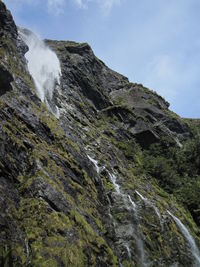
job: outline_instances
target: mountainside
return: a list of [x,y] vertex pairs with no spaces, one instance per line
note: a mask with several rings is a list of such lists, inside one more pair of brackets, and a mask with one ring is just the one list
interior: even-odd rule
[[200,124],[199,120],[183,119],[169,110],[169,104],[160,96],[140,84],[132,83],[125,77],[110,69],[96,57],[87,43],[45,40],[45,44],[55,52],[60,62],[61,68],[60,83],[55,84],[53,93],[42,102],[38,96],[38,90],[29,72],[25,54],[29,49],[19,32],[29,35],[29,30],[17,29],[12,16],[0,0],[0,266],[46,266],[50,267],[77,266],[96,266],[153,267],[200,266],[200,140],[199,136]]

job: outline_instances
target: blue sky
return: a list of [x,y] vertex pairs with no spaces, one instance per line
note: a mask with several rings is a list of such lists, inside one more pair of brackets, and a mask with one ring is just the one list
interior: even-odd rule
[[140,83],[157,92],[163,96],[170,102],[172,110],[184,117],[200,118],[200,47],[200,0],[194,0],[79,0],[4,0],[14,17],[17,24],[31,29],[40,35],[44,38],[63,40],[72,40],[80,42],[88,42],[91,46],[97,56],[101,59],[110,67],[128,77],[130,81]]

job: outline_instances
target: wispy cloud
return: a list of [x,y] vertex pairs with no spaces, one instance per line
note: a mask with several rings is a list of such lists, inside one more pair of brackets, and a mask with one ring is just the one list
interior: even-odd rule
[[[116,5],[119,5],[123,0],[46,0],[43,2],[46,6],[49,14],[51,14],[58,15],[63,13],[64,7],[66,4],[70,2],[75,4],[78,8],[83,9],[89,9],[91,4],[94,4],[100,8],[104,13],[104,14],[108,14],[112,8]],[[22,8],[24,4],[32,5],[36,6],[41,4],[39,0],[3,0],[7,3],[12,3],[13,6],[18,9]]]
[[89,8],[89,5],[93,3],[98,5],[105,13],[109,13],[111,9],[114,5],[118,5],[120,4],[122,0],[71,0],[80,8]]
[[[46,10],[51,14],[58,15],[63,12],[63,8],[67,0],[44,0],[42,4],[47,8]],[[38,8],[42,5],[41,4],[40,0],[4,0],[4,2],[10,6],[13,6],[15,10],[19,10],[23,9],[24,5],[35,6],[39,7]]]
[[88,0],[72,0],[72,2],[73,2],[80,8],[86,8],[88,5]]
[[101,7],[102,8],[106,10],[110,10],[114,5],[119,5],[121,2],[121,0],[98,0],[98,3]]
[[65,0],[48,0],[47,2],[48,10],[50,13],[54,13],[54,14],[58,15],[62,13],[63,13],[63,9],[65,2]]

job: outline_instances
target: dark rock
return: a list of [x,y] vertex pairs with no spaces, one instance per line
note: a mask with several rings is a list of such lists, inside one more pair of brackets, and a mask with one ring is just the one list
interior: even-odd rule
[[189,133],[189,129],[188,125],[184,123],[179,120],[173,119],[169,120],[169,119],[165,121],[165,124],[170,130],[171,131],[176,133],[179,134]]
[[13,81],[14,80],[12,75],[4,66],[0,65],[0,96],[1,96],[7,92],[10,91],[12,91],[12,86],[11,84]]
[[[46,44],[56,52],[60,60],[62,71],[61,84],[56,86],[50,105],[51,108],[59,107],[60,116],[57,120],[47,109],[37,96],[33,80],[28,72],[27,65],[24,55],[27,51],[27,47],[17,34],[17,30],[11,15],[0,0],[0,51],[3,55],[0,70],[0,239],[0,265],[5,266],[6,253],[9,247],[9,266],[20,266],[114,266],[173,266],[173,262],[185,267],[192,266],[192,257],[190,249],[176,225],[167,214],[167,209],[174,205],[174,213],[181,216],[195,238],[197,230],[193,226],[198,219],[198,210],[193,221],[180,203],[176,204],[175,197],[167,194],[149,173],[145,173],[143,160],[151,144],[156,143],[160,144],[163,137],[165,149],[175,146],[179,140],[186,140],[190,135],[190,129],[183,120],[170,112],[168,103],[161,97],[139,84],[129,83],[127,78],[110,69],[96,57],[89,45],[72,42],[46,40]],[[92,155],[97,162],[98,169],[87,156]],[[171,175],[170,171],[164,172],[166,180]],[[27,34],[30,30],[20,29]],[[159,165],[155,171],[159,173]]]
[[70,205],[68,201],[64,198],[62,194],[61,194],[55,189],[45,182],[45,181],[42,177],[38,177],[34,182],[30,188],[31,192],[35,192],[35,197],[42,198],[45,202],[49,203],[48,204],[54,211],[61,212],[61,211],[67,214],[70,210]]
[[4,33],[5,34],[16,40],[17,38],[17,28],[15,24],[12,16],[10,12],[10,11],[7,10],[5,5],[1,0],[0,3],[0,35],[1,37]]
[[150,130],[145,130],[147,131],[144,131],[137,133],[134,135],[139,144],[145,149],[149,148],[150,145],[159,141],[159,137],[154,132]]

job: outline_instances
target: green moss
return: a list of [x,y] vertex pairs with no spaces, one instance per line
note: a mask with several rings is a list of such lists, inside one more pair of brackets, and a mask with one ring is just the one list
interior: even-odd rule
[[134,261],[132,260],[131,262],[127,260],[124,260],[122,263],[123,266],[126,267],[136,267],[136,265]]
[[2,129],[12,140],[19,148],[26,149],[20,137],[22,135],[20,134],[19,133],[19,132],[17,128],[13,127],[13,126],[10,122],[6,121],[6,122],[2,127]]
[[90,226],[82,215],[75,210],[71,210],[71,214],[70,215],[74,220],[77,224],[79,226],[80,230],[85,232],[89,240],[93,240],[95,237],[96,236],[94,231],[91,226]]
[[180,120],[181,119],[179,115],[178,115],[174,112],[170,110],[165,110],[166,114],[173,119]]
[[[99,188],[88,174],[76,160],[82,152],[78,145],[65,136],[64,130],[60,127],[59,122],[47,109],[44,104],[37,105],[33,103],[29,104],[31,112],[38,117],[40,126],[45,128],[47,133],[46,137],[39,133],[35,133],[13,112],[12,119],[6,118],[6,123],[1,125],[3,132],[15,147],[23,152],[30,165],[18,174],[20,205],[17,215],[21,228],[25,231],[30,248],[32,266],[97,266],[100,260],[104,261],[109,266],[119,266],[114,252],[108,245],[104,237],[106,232],[100,212],[102,205],[99,201]],[[194,236],[200,233],[190,214],[186,209],[198,201],[198,189],[200,188],[198,168],[200,162],[198,154],[199,144],[197,138],[191,143],[184,144],[184,149],[178,150],[169,139],[162,140],[147,151],[142,151],[127,128],[127,137],[118,133],[125,128],[118,113],[123,112],[135,120],[148,120],[134,113],[127,105],[127,100],[137,87],[147,95],[149,103],[159,106],[161,98],[141,85],[133,84],[127,84],[126,88],[128,91],[125,97],[120,96],[114,99],[114,105],[106,108],[97,114],[97,119],[90,111],[95,108],[84,96],[80,94],[81,101],[70,100],[73,105],[83,114],[84,118],[72,117],[74,124],[74,132],[83,132],[84,138],[82,138],[84,145],[90,144],[101,164],[106,166],[110,171],[113,167],[118,173],[123,192],[129,194],[134,197],[134,190],[137,189],[150,199],[156,200],[156,205],[162,213],[174,206],[177,210],[177,215],[191,231]],[[158,219],[150,206],[142,210],[140,229],[144,236],[147,247],[154,259],[158,259],[164,255],[169,258],[173,255],[172,250],[167,243],[169,240],[175,243],[175,250],[179,246],[184,249],[184,240],[176,224],[171,220],[167,226],[166,236],[161,236],[158,230]],[[45,184],[52,188],[65,199],[70,209],[67,214],[60,212],[53,211],[45,200],[37,198],[38,193],[34,186],[40,183]],[[33,81],[24,69],[20,69],[18,56],[14,56],[16,51],[9,39],[4,41],[8,50],[12,51],[12,55],[7,58],[6,64],[16,77],[20,76],[29,87],[34,90]],[[71,47],[77,48],[90,47],[86,44],[79,44],[72,42],[63,42],[54,46],[57,51]],[[118,212],[113,210],[113,217],[117,223],[122,224],[128,220],[128,210]],[[23,247],[18,244],[15,251],[15,255],[20,258],[22,265],[26,264],[26,254]],[[104,183],[104,193],[115,190],[113,184],[102,175],[100,177]],[[17,163],[9,152],[6,160],[13,166]],[[0,56],[4,62],[8,51],[0,49]],[[122,266],[136,266],[135,262],[124,261]],[[92,85],[96,86],[96,81],[89,74],[88,78]],[[174,119],[179,118],[166,109],[166,114]],[[23,141],[25,139],[32,144],[31,148],[27,148]],[[8,250],[4,248],[2,253],[3,259],[7,257]],[[5,108],[4,103],[0,99],[0,108]],[[69,175],[65,173],[65,165],[69,171]],[[4,164],[0,161],[0,168],[4,168]],[[71,172],[75,175],[77,179],[72,176]],[[188,122],[191,127],[192,122]]]
[[29,198],[21,201],[18,215],[22,221],[23,228],[25,229],[28,240],[31,247],[32,254],[31,259],[31,263],[35,266],[58,266],[57,260],[59,257],[65,266],[84,266],[84,255],[80,247],[73,244],[69,244],[67,240],[64,236],[60,236],[60,233],[65,232],[71,231],[75,223],[84,228],[85,232],[86,230],[89,236],[92,232],[92,231],[85,221],[77,213],[75,216],[75,221],[68,217],[63,213],[49,212],[48,205],[41,199]]
[[127,216],[126,212],[124,211],[122,212],[120,212],[113,214],[114,219],[119,223],[122,223],[122,225],[125,220],[126,220]]
[[42,106],[42,111],[44,111],[40,113],[40,120],[50,129],[51,133],[59,139],[60,139],[65,136],[64,130],[60,127],[58,121],[54,116],[49,113],[46,107],[43,103]]
[[106,180],[105,178],[104,180],[104,184],[106,188],[108,191],[112,191],[115,190],[114,187],[113,183],[111,183],[111,182]]
[[18,244],[16,245],[15,246],[15,247],[12,252],[12,256],[15,258],[18,258],[18,260],[21,264],[21,266],[25,266],[27,262],[27,256],[25,252],[23,247]]
[[12,255],[11,256],[12,251],[10,247],[11,246],[6,245],[4,246],[0,246],[0,262],[1,266],[6,267],[8,267],[12,265],[13,264]]

